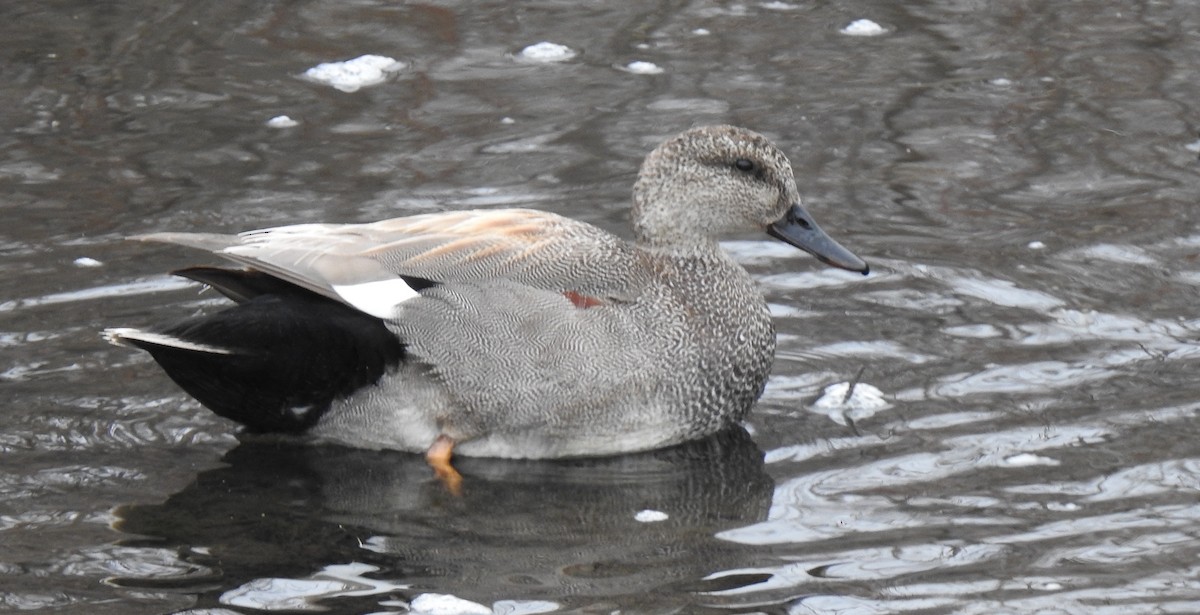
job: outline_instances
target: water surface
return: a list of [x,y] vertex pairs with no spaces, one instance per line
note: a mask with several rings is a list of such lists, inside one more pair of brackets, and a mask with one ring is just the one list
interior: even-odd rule
[[[0,208],[6,220],[0,236],[0,609],[71,613],[251,613],[261,609],[350,613],[427,611],[439,593],[502,612],[1033,613],[1200,613],[1200,388],[1195,387],[1200,195],[1200,15],[1191,3],[659,2],[630,8],[572,3],[61,2],[0,7]],[[221,301],[162,273],[206,258],[177,248],[125,242],[122,236],[161,230],[233,231],[307,221],[363,221],[438,210],[517,206],[545,208],[624,233],[629,190],[641,157],[665,137],[698,123],[741,124],[772,136],[791,157],[809,208],[832,234],[872,263],[870,278],[832,271],[764,237],[731,238],[729,246],[760,281],[776,316],[780,350],[767,392],[742,432],[679,449],[616,459],[562,463],[463,461],[466,491],[458,500],[437,489],[419,457],[248,438],[183,395],[145,356],[103,344],[97,332],[108,325],[143,326],[217,307]],[[349,94],[299,77],[311,66],[370,53],[391,56],[407,66],[382,83]],[[832,410],[817,405],[825,387],[851,380],[879,388],[884,407]],[[569,46],[578,55],[558,64],[522,61],[519,50],[542,40]],[[879,37],[850,37],[839,30],[860,17],[884,26]],[[628,70],[631,62],[653,63],[657,75]],[[292,128],[267,125],[280,114],[298,121]]]

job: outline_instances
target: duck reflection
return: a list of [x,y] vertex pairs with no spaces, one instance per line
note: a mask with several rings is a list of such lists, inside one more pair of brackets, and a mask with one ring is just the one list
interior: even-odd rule
[[[462,495],[454,496],[433,480],[423,458],[413,455],[324,446],[316,447],[249,437],[222,460],[228,465],[200,474],[192,485],[161,504],[128,506],[118,511],[120,531],[154,538],[126,542],[179,548],[182,558],[209,572],[194,577],[201,603],[215,604],[221,594],[255,579],[304,577],[327,566],[358,562],[380,569],[371,576],[399,583],[417,592],[447,593],[488,604],[501,599],[536,599],[576,606],[649,607],[649,602],[686,603],[691,592],[706,589],[703,579],[713,573],[749,566],[753,556],[746,547],[714,538],[717,532],[765,520],[775,484],[765,472],[761,452],[740,427],[698,442],[654,452],[612,458],[545,461],[462,459],[457,465],[464,478]],[[164,578],[121,579],[120,584],[163,586]],[[173,584],[184,590],[189,582],[181,579]]]

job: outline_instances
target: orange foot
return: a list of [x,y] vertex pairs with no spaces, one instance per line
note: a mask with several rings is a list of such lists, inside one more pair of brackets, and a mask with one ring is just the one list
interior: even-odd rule
[[452,495],[457,496],[461,495],[463,477],[450,463],[455,442],[451,437],[443,434],[438,436],[427,451],[425,456],[427,462],[433,470],[435,475]]

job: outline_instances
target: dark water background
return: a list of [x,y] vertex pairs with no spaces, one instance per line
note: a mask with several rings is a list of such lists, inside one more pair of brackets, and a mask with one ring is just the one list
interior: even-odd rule
[[[715,2],[592,3],[588,2],[57,1],[0,4],[0,609],[82,614],[235,613],[318,607],[332,613],[404,612],[409,601],[445,593],[508,613],[1200,613],[1200,306],[1200,132],[1200,7],[1191,2]],[[214,307],[219,301],[161,275],[171,268],[209,260],[181,249],[124,242],[125,235],[162,230],[236,231],[299,222],[360,221],[445,209],[516,206],[545,208],[624,233],[629,189],[641,157],[661,139],[697,123],[737,123],[771,135],[791,157],[809,206],[825,228],[873,264],[868,279],[823,269],[799,254],[754,237],[731,243],[774,304],[781,341],[773,380],[743,434],[649,455],[571,463],[463,461],[467,493],[458,500],[438,489],[418,457],[249,440],[184,396],[143,355],[104,344],[96,332],[109,325],[144,326]],[[298,78],[309,66],[370,53],[392,56],[408,66],[384,83],[349,94]],[[888,407],[848,416],[814,407],[824,387],[856,377],[882,391]],[[556,65],[520,62],[512,55],[540,40],[568,45],[580,55]],[[838,29],[864,16],[888,29],[878,37],[848,37]],[[664,72],[649,76],[620,70],[631,61],[654,62]],[[666,522],[639,522],[643,509],[668,513]],[[300,124],[271,128],[267,120],[285,113]]]

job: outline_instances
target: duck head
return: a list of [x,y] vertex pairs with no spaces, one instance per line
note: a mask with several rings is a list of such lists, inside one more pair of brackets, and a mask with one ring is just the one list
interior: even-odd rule
[[801,205],[791,165],[786,156],[764,136],[742,128],[718,125],[693,128],[665,142],[647,156],[634,187],[633,223],[638,242],[662,249],[681,251],[698,244],[715,242],[721,236],[755,230],[762,231],[811,254],[828,265],[865,274],[869,271],[867,264],[826,234]]

